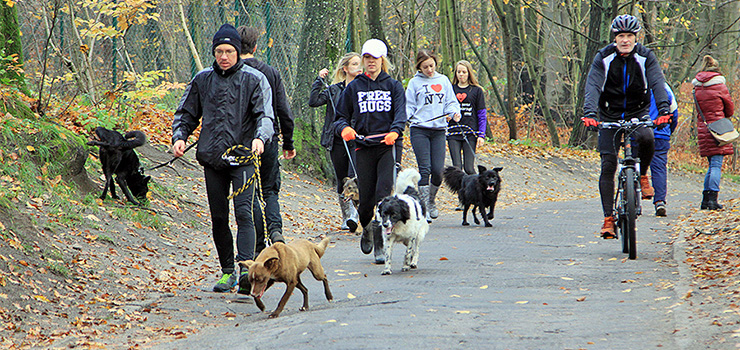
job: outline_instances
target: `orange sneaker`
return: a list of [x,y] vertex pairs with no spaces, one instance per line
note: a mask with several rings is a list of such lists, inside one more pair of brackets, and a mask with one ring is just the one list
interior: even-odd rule
[[613,216],[609,216],[604,218],[604,223],[601,229],[601,235],[603,239],[613,239],[617,238],[615,231],[615,219]]
[[643,175],[641,176],[640,177],[640,181],[642,196],[641,196],[643,200],[648,199],[652,199],[654,195],[654,190],[650,183],[650,179],[647,175]]

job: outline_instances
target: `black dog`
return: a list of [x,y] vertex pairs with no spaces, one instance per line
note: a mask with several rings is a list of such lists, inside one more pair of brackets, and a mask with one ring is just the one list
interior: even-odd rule
[[[494,218],[494,209],[500,189],[501,180],[499,174],[503,167],[496,167],[491,170],[487,170],[484,166],[478,165],[479,174],[475,175],[467,175],[461,170],[455,167],[449,166],[444,170],[444,181],[449,186],[453,193],[457,193],[460,201],[464,205],[462,226],[470,225],[467,221],[467,211],[472,204],[472,215],[476,224],[480,224],[475,212],[478,207],[486,227],[492,227],[489,221]],[[490,212],[486,214],[486,208],[490,208]]]
[[111,197],[115,199],[119,198],[116,193],[113,178],[115,173],[117,183],[128,200],[135,205],[140,205],[136,198],[145,199],[148,192],[148,183],[152,177],[143,175],[143,171],[140,167],[140,160],[133,149],[142,145],[146,142],[146,136],[140,131],[131,131],[126,133],[125,137],[118,132],[101,127],[96,127],[95,132],[98,140],[88,141],[88,145],[99,146],[99,155],[102,168],[106,180],[100,198],[105,199],[109,188],[111,193]]

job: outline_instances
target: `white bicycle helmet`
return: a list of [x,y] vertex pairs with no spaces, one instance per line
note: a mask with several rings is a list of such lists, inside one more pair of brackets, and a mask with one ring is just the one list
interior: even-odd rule
[[636,33],[641,30],[641,26],[639,21],[635,16],[625,14],[617,16],[612,22],[611,27],[612,32],[617,33],[625,32]]

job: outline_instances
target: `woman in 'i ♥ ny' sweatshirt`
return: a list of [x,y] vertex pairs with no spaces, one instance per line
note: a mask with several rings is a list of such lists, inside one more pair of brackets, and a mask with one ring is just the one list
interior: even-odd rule
[[445,151],[446,127],[450,119],[460,121],[460,106],[456,98],[452,85],[446,76],[436,72],[438,60],[435,54],[426,49],[420,49],[417,54],[416,65],[418,72],[409,82],[406,91],[406,113],[409,117],[411,143],[416,157],[420,175],[419,188],[422,201],[427,207],[427,222],[438,217],[438,211],[435,204],[436,193],[441,184],[445,158]]

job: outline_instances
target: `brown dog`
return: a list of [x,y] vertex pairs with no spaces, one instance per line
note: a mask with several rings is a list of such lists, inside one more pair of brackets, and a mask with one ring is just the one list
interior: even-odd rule
[[325,237],[318,245],[305,240],[299,240],[286,244],[279,242],[264,249],[255,260],[241,261],[239,265],[249,268],[248,279],[251,285],[251,292],[256,304],[261,311],[266,310],[261,298],[265,291],[276,282],[286,283],[286,290],[277,307],[271,314],[270,318],[278,317],[296,287],[302,292],[304,299],[300,311],[308,311],[308,290],[301,282],[300,275],[306,268],[310,270],[316,280],[323,282],[325,294],[328,301],[333,300],[326,275],[320,261],[329,242],[329,238]]
[[357,184],[356,177],[351,178],[346,176],[343,180],[343,190],[342,194],[346,201],[352,200],[356,208],[359,204],[359,189]]

